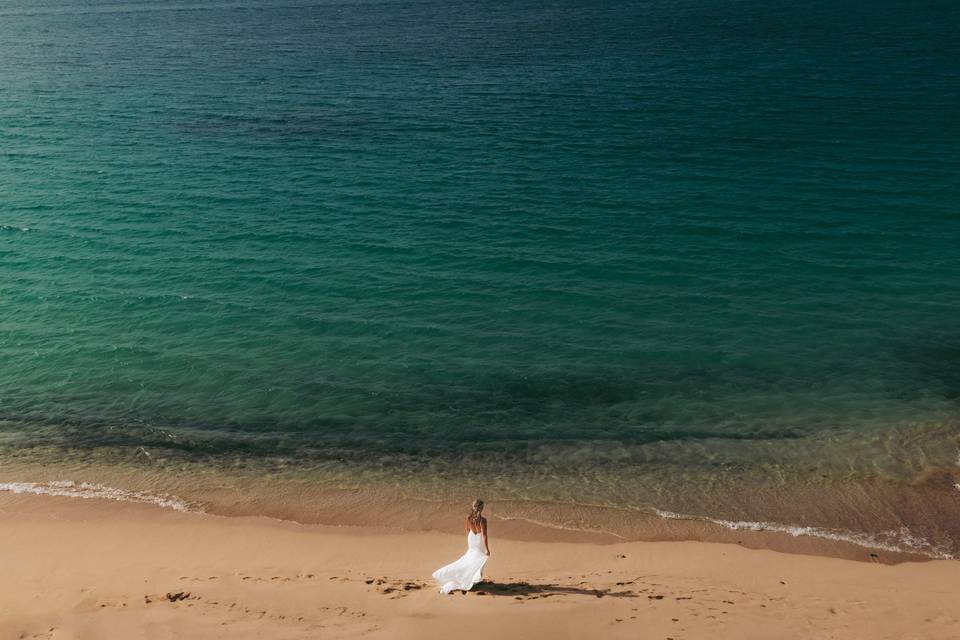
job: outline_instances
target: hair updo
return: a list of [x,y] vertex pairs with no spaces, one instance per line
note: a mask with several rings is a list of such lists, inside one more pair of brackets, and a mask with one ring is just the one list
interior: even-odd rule
[[474,525],[479,525],[481,517],[482,512],[484,507],[484,501],[478,498],[473,502],[470,514],[468,518]]

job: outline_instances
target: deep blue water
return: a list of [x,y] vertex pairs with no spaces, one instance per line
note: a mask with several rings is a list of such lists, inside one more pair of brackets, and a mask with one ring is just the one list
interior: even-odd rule
[[193,460],[220,456],[281,457],[295,465],[337,461],[454,462],[481,454],[533,468],[555,455],[566,470],[617,461],[622,474],[756,473],[771,465],[802,475],[880,474],[909,484],[921,473],[954,468],[960,400],[960,37],[960,9],[953,2],[622,1],[438,2],[140,2],[0,0],[0,412],[7,455],[47,446],[81,453],[108,446],[122,456],[140,446]]

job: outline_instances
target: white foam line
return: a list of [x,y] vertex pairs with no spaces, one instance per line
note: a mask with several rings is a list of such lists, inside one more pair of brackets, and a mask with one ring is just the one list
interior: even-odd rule
[[922,539],[917,539],[906,530],[899,532],[887,532],[883,534],[899,539],[903,546],[882,542],[873,535],[834,530],[818,527],[793,525],[756,521],[734,521],[676,513],[654,508],[653,512],[662,518],[708,522],[733,530],[770,531],[789,534],[795,537],[813,537],[832,540],[854,544],[862,547],[897,553],[912,552],[938,559],[953,559],[952,555],[934,547]]
[[6,491],[18,494],[29,494],[59,496],[86,499],[105,499],[126,502],[148,504],[183,512],[203,512],[201,509],[173,496],[151,494],[146,492],[132,491],[84,482],[79,483],[72,481],[56,481],[43,483],[21,482],[0,483],[0,491]]

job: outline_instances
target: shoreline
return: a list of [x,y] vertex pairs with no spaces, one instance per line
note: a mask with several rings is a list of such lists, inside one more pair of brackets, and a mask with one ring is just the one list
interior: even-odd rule
[[[0,453],[0,483],[87,484],[140,501],[182,503],[184,507],[227,516],[262,516],[308,524],[342,524],[362,526],[385,522],[401,530],[455,532],[464,506],[479,496],[495,507],[493,515],[501,520],[501,534],[518,540],[639,541],[699,541],[738,544],[753,548],[872,561],[877,553],[886,562],[960,557],[960,469],[950,446],[918,451],[919,467],[887,455],[872,473],[809,468],[764,465],[723,467],[715,472],[700,464],[683,473],[679,465],[662,467],[672,444],[666,442],[643,449],[664,449],[652,459],[615,463],[619,448],[604,448],[571,458],[560,468],[553,464],[564,457],[555,450],[544,464],[510,465],[495,457],[482,456],[451,466],[450,460],[426,460],[412,456],[384,459],[311,461],[311,457],[186,456],[172,448],[134,449],[116,446],[27,446],[14,442]],[[931,434],[918,427],[895,432],[904,447]],[[950,429],[941,424],[936,432],[944,438]],[[595,464],[601,453],[610,464]],[[784,461],[793,454],[779,452]]]
[[[733,522],[710,517],[679,514],[654,509],[652,513],[632,513],[632,517],[646,519],[649,523],[643,537],[629,537],[595,526],[579,526],[558,523],[573,508],[594,525],[615,509],[582,505],[537,505],[555,509],[552,522],[524,516],[497,514],[495,502],[489,515],[500,537],[519,542],[558,542],[608,545],[633,542],[694,542],[727,544],[786,553],[890,564],[955,559],[951,555],[941,552],[919,552],[879,542],[873,536],[825,529],[755,521]],[[456,505],[403,498],[384,502],[360,492],[327,490],[325,507],[335,503],[322,520],[307,522],[270,515],[205,509],[202,504],[184,500],[172,495],[129,490],[92,483],[61,480],[45,482],[0,482],[0,505],[5,497],[48,497],[80,502],[109,502],[231,519],[254,519],[297,526],[373,528],[402,533],[434,532],[456,533],[460,510]]]
[[6,571],[0,583],[0,636],[51,639],[157,637],[200,638],[442,638],[463,628],[510,637],[582,637],[637,638],[802,638],[952,638],[960,632],[955,600],[960,581],[955,562],[939,560],[894,565],[748,549],[735,545],[700,542],[624,542],[518,541],[492,532],[492,554],[485,581],[466,596],[438,596],[430,578],[432,570],[462,554],[463,536],[437,532],[404,532],[386,528],[294,524],[261,517],[218,517],[119,501],[3,493],[0,497],[0,559]]

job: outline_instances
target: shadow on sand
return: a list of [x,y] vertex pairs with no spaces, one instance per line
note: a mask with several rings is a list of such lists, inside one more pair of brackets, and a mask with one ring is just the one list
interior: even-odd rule
[[508,596],[516,598],[543,598],[555,596],[590,596],[600,598],[606,597],[629,598],[635,598],[639,596],[635,593],[627,590],[615,591],[608,589],[593,588],[578,586],[568,586],[553,584],[534,584],[526,582],[495,582],[486,581],[475,584],[473,593],[477,595]]

